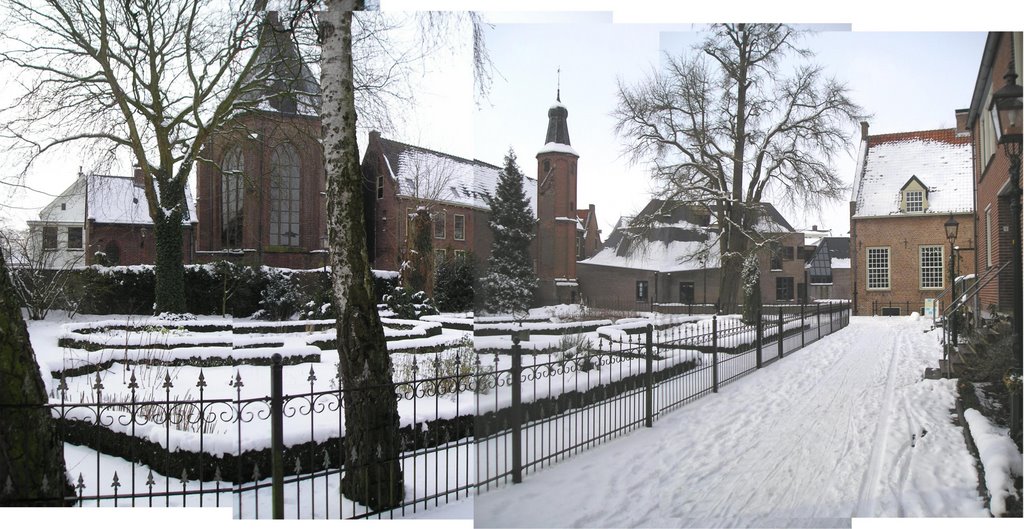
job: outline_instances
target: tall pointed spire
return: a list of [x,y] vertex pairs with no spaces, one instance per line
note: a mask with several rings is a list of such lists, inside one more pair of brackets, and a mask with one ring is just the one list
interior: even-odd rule
[[557,87],[556,94],[556,101],[560,103],[560,66],[557,70],[556,87]]

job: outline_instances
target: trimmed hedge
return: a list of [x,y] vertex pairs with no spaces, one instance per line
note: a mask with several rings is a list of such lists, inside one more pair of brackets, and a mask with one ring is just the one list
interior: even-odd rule
[[[214,315],[224,314],[239,317],[248,317],[261,310],[280,318],[286,318],[297,312],[308,302],[320,303],[329,298],[330,273],[320,269],[299,270],[244,266],[224,261],[215,263],[185,266],[186,311],[193,314]],[[68,290],[79,293],[80,299],[65,301],[70,305],[77,303],[79,312],[86,314],[132,314],[149,315],[153,313],[155,285],[154,267],[146,265],[107,267],[96,265],[72,272]],[[295,294],[292,304],[267,310],[264,292],[272,283],[277,290],[284,289]],[[397,284],[397,275],[374,271],[374,294],[378,302]]]
[[[111,430],[88,421],[69,419],[58,419],[63,442],[89,447],[105,454],[148,466],[156,473],[175,479],[187,474],[187,478],[211,481],[219,469],[223,481],[239,484],[252,481],[257,465],[261,479],[270,477],[272,454],[271,448],[245,451],[240,455],[227,453],[220,457],[205,453],[180,450],[171,453],[158,443]],[[451,419],[436,419],[400,428],[401,451],[405,452],[442,446],[453,441],[472,436],[475,420],[473,415],[461,415]],[[283,447],[284,475],[295,475],[296,458],[301,461],[301,473],[338,468],[343,453],[338,449],[344,438],[333,437],[323,442],[309,441],[301,444]],[[331,457],[328,465],[324,465],[325,452]],[[144,486],[140,486],[136,492],[145,492]],[[267,420],[268,434],[270,424]]]

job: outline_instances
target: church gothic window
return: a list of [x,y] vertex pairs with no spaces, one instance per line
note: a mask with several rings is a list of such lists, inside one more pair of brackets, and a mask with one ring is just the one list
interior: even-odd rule
[[271,171],[270,196],[271,200],[270,217],[270,237],[269,244],[273,246],[299,246],[300,198],[300,168],[299,159],[295,149],[292,145],[286,143],[275,148],[271,157]]
[[222,236],[222,246],[228,248],[239,248],[242,243],[244,168],[243,154],[240,148],[234,147],[225,155],[222,165],[221,192]]

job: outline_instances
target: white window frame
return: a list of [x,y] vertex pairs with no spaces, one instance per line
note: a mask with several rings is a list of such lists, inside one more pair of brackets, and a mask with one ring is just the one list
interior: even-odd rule
[[[867,247],[865,254],[866,265],[865,268],[865,280],[866,290],[871,291],[886,291],[891,290],[891,251],[890,247]],[[872,254],[872,250],[884,251],[885,255],[885,281],[884,286],[872,286],[872,270],[882,268],[877,265],[873,267],[871,263]]]
[[[439,240],[444,240],[447,236],[447,214],[445,210],[440,212],[435,212],[432,217],[431,227],[433,238]],[[438,224],[440,227],[440,236],[438,236]]]
[[[454,221],[453,234],[454,240],[461,241],[465,241],[465,215],[455,214],[454,217]],[[460,237],[459,222],[460,218],[462,222],[461,236]]]
[[[924,211],[924,192],[920,190],[907,190],[905,193],[905,197],[906,213],[919,213]],[[913,202],[911,199],[912,195],[914,198]],[[912,202],[916,206],[912,207]]]
[[987,268],[991,268],[993,265],[993,259],[992,244],[993,240],[992,233],[992,218],[991,203],[985,208],[985,230],[986,252],[986,262]]
[[[923,245],[919,246],[919,288],[922,290],[941,290],[945,288],[944,278],[945,278],[943,262],[945,264],[945,246],[941,245]],[[927,269],[933,272],[937,269],[939,281],[937,285],[925,285],[925,273]],[[938,248],[938,263],[929,265],[926,269],[925,262],[925,251],[933,251]]]

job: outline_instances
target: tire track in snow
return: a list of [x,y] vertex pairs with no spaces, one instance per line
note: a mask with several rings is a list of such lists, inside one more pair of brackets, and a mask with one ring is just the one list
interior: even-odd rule
[[892,411],[892,403],[895,390],[897,359],[897,351],[903,348],[897,346],[905,339],[897,332],[894,336],[889,352],[889,361],[886,373],[886,381],[882,405],[876,424],[870,461],[861,484],[856,508],[852,516],[857,517],[873,517],[876,510],[880,475],[882,471],[883,459],[889,435],[890,415]]

